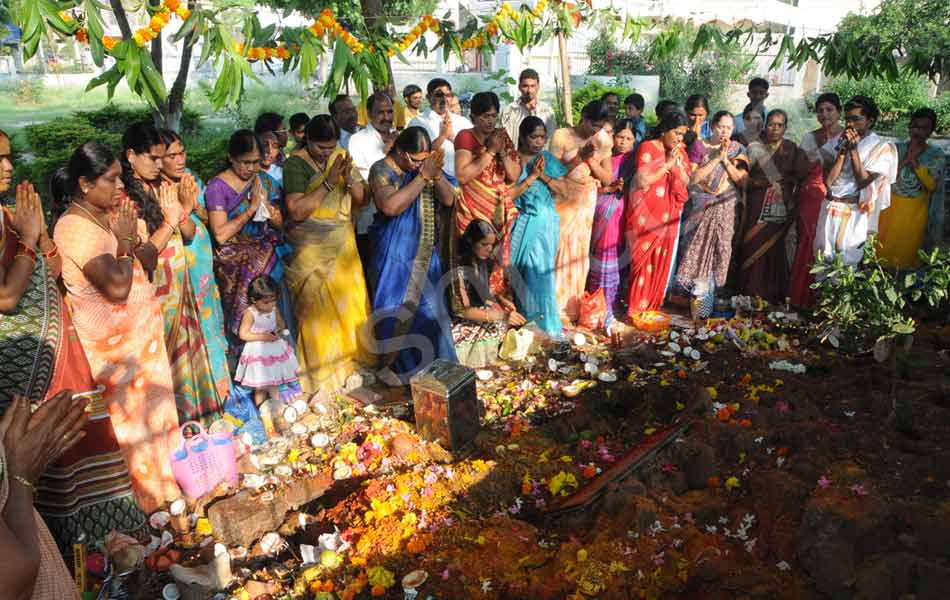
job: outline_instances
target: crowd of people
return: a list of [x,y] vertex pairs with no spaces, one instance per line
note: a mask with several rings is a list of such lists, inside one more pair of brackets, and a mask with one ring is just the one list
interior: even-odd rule
[[[36,532],[19,518],[35,504],[62,549],[82,534],[98,540],[110,531],[140,532],[147,514],[181,496],[169,463],[180,423],[217,420],[236,397],[250,394],[262,411],[303,394],[339,390],[360,367],[373,365],[383,382],[399,386],[437,357],[476,368],[494,362],[507,331],[529,325],[556,340],[581,317],[586,297],[603,290],[606,327],[700,293],[738,293],[808,309],[813,301],[811,268],[816,259],[859,263],[870,233],[878,233],[879,253],[897,269],[918,267],[917,251],[939,244],[943,230],[943,153],[927,141],[937,125],[934,111],[923,107],[912,115],[909,141],[893,144],[873,132],[880,113],[872,98],[821,94],[816,103],[818,127],[797,144],[785,137],[789,114],[765,108],[769,84],[759,77],[749,82],[749,103],[740,113],[712,112],[705,96],[656,103],[656,126],[648,128],[640,93],[622,99],[612,93],[583,107],[578,124],[557,129],[553,109],[540,98],[540,76],[529,68],[519,75],[519,98],[504,108],[494,92],[476,92],[464,117],[448,80],[408,86],[399,99],[391,87],[375,92],[359,106],[343,94],[331,101],[328,114],[260,115],[253,129],[234,132],[218,174],[204,183],[188,168],[187,147],[179,135],[144,122],[129,127],[117,152],[92,139],[78,147],[51,184],[52,218],[48,224],[39,195],[28,181],[13,186],[11,138],[0,131],[0,192],[9,192],[16,206],[3,208],[0,244],[0,398],[3,440],[0,545],[25,548],[24,560],[38,556]],[[91,404],[73,394],[98,389]],[[21,585],[13,576],[0,586]]]

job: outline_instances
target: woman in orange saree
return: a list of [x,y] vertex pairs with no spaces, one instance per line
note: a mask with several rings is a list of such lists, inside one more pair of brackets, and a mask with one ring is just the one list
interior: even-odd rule
[[158,258],[158,246],[164,247],[173,231],[168,227],[161,227],[149,237],[144,222],[137,218],[131,201],[122,202],[121,166],[110,150],[96,142],[88,142],[75,151],[67,169],[63,200],[71,200],[68,209],[56,224],[53,237],[63,258],[63,277],[75,327],[96,383],[104,387],[104,398],[120,448],[128,464],[133,489],[141,507],[147,514],[181,495],[170,467],[169,453],[178,424],[171,372],[165,346],[163,314],[143,264],[154,266]]
[[578,321],[580,302],[585,291],[590,264],[590,244],[597,201],[598,182],[606,187],[612,183],[612,173],[601,166],[602,161],[611,155],[612,145],[612,135],[603,131],[607,118],[607,111],[602,103],[597,101],[587,104],[582,110],[580,124],[556,130],[551,139],[549,152],[569,169],[563,180],[567,186],[568,195],[555,205],[560,218],[560,237],[555,267],[555,276],[562,319],[565,323]]
[[663,304],[671,270],[681,211],[689,196],[687,188],[690,176],[690,163],[683,144],[683,139],[688,127],[687,117],[680,110],[674,110],[664,114],[654,133],[654,139],[643,142],[638,148],[636,158],[636,175],[629,195],[625,229],[631,257],[629,281],[628,311],[631,316],[647,311],[659,310]]

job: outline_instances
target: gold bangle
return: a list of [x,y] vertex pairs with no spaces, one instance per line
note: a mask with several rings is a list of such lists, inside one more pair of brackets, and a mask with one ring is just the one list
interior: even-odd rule
[[32,493],[36,495],[37,491],[33,483],[28,480],[24,477],[17,474],[13,474],[12,478],[28,489]]

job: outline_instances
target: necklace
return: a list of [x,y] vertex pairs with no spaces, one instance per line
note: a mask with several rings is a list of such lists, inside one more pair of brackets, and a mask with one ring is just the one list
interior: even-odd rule
[[77,202],[73,202],[73,206],[79,209],[88,216],[89,216],[92,221],[109,234],[113,234],[112,230],[101,223],[101,222],[93,213]]

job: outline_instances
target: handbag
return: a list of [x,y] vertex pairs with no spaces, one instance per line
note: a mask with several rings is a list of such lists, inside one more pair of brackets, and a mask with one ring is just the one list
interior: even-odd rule
[[[236,465],[232,440],[230,431],[209,436],[200,423],[195,421],[188,421],[179,428],[181,446],[170,453],[172,471],[179,486],[187,497],[194,499],[199,498],[212,490],[221,482],[228,478],[235,483],[237,478]],[[187,440],[184,436],[184,430],[192,426],[197,428],[198,432]]]

